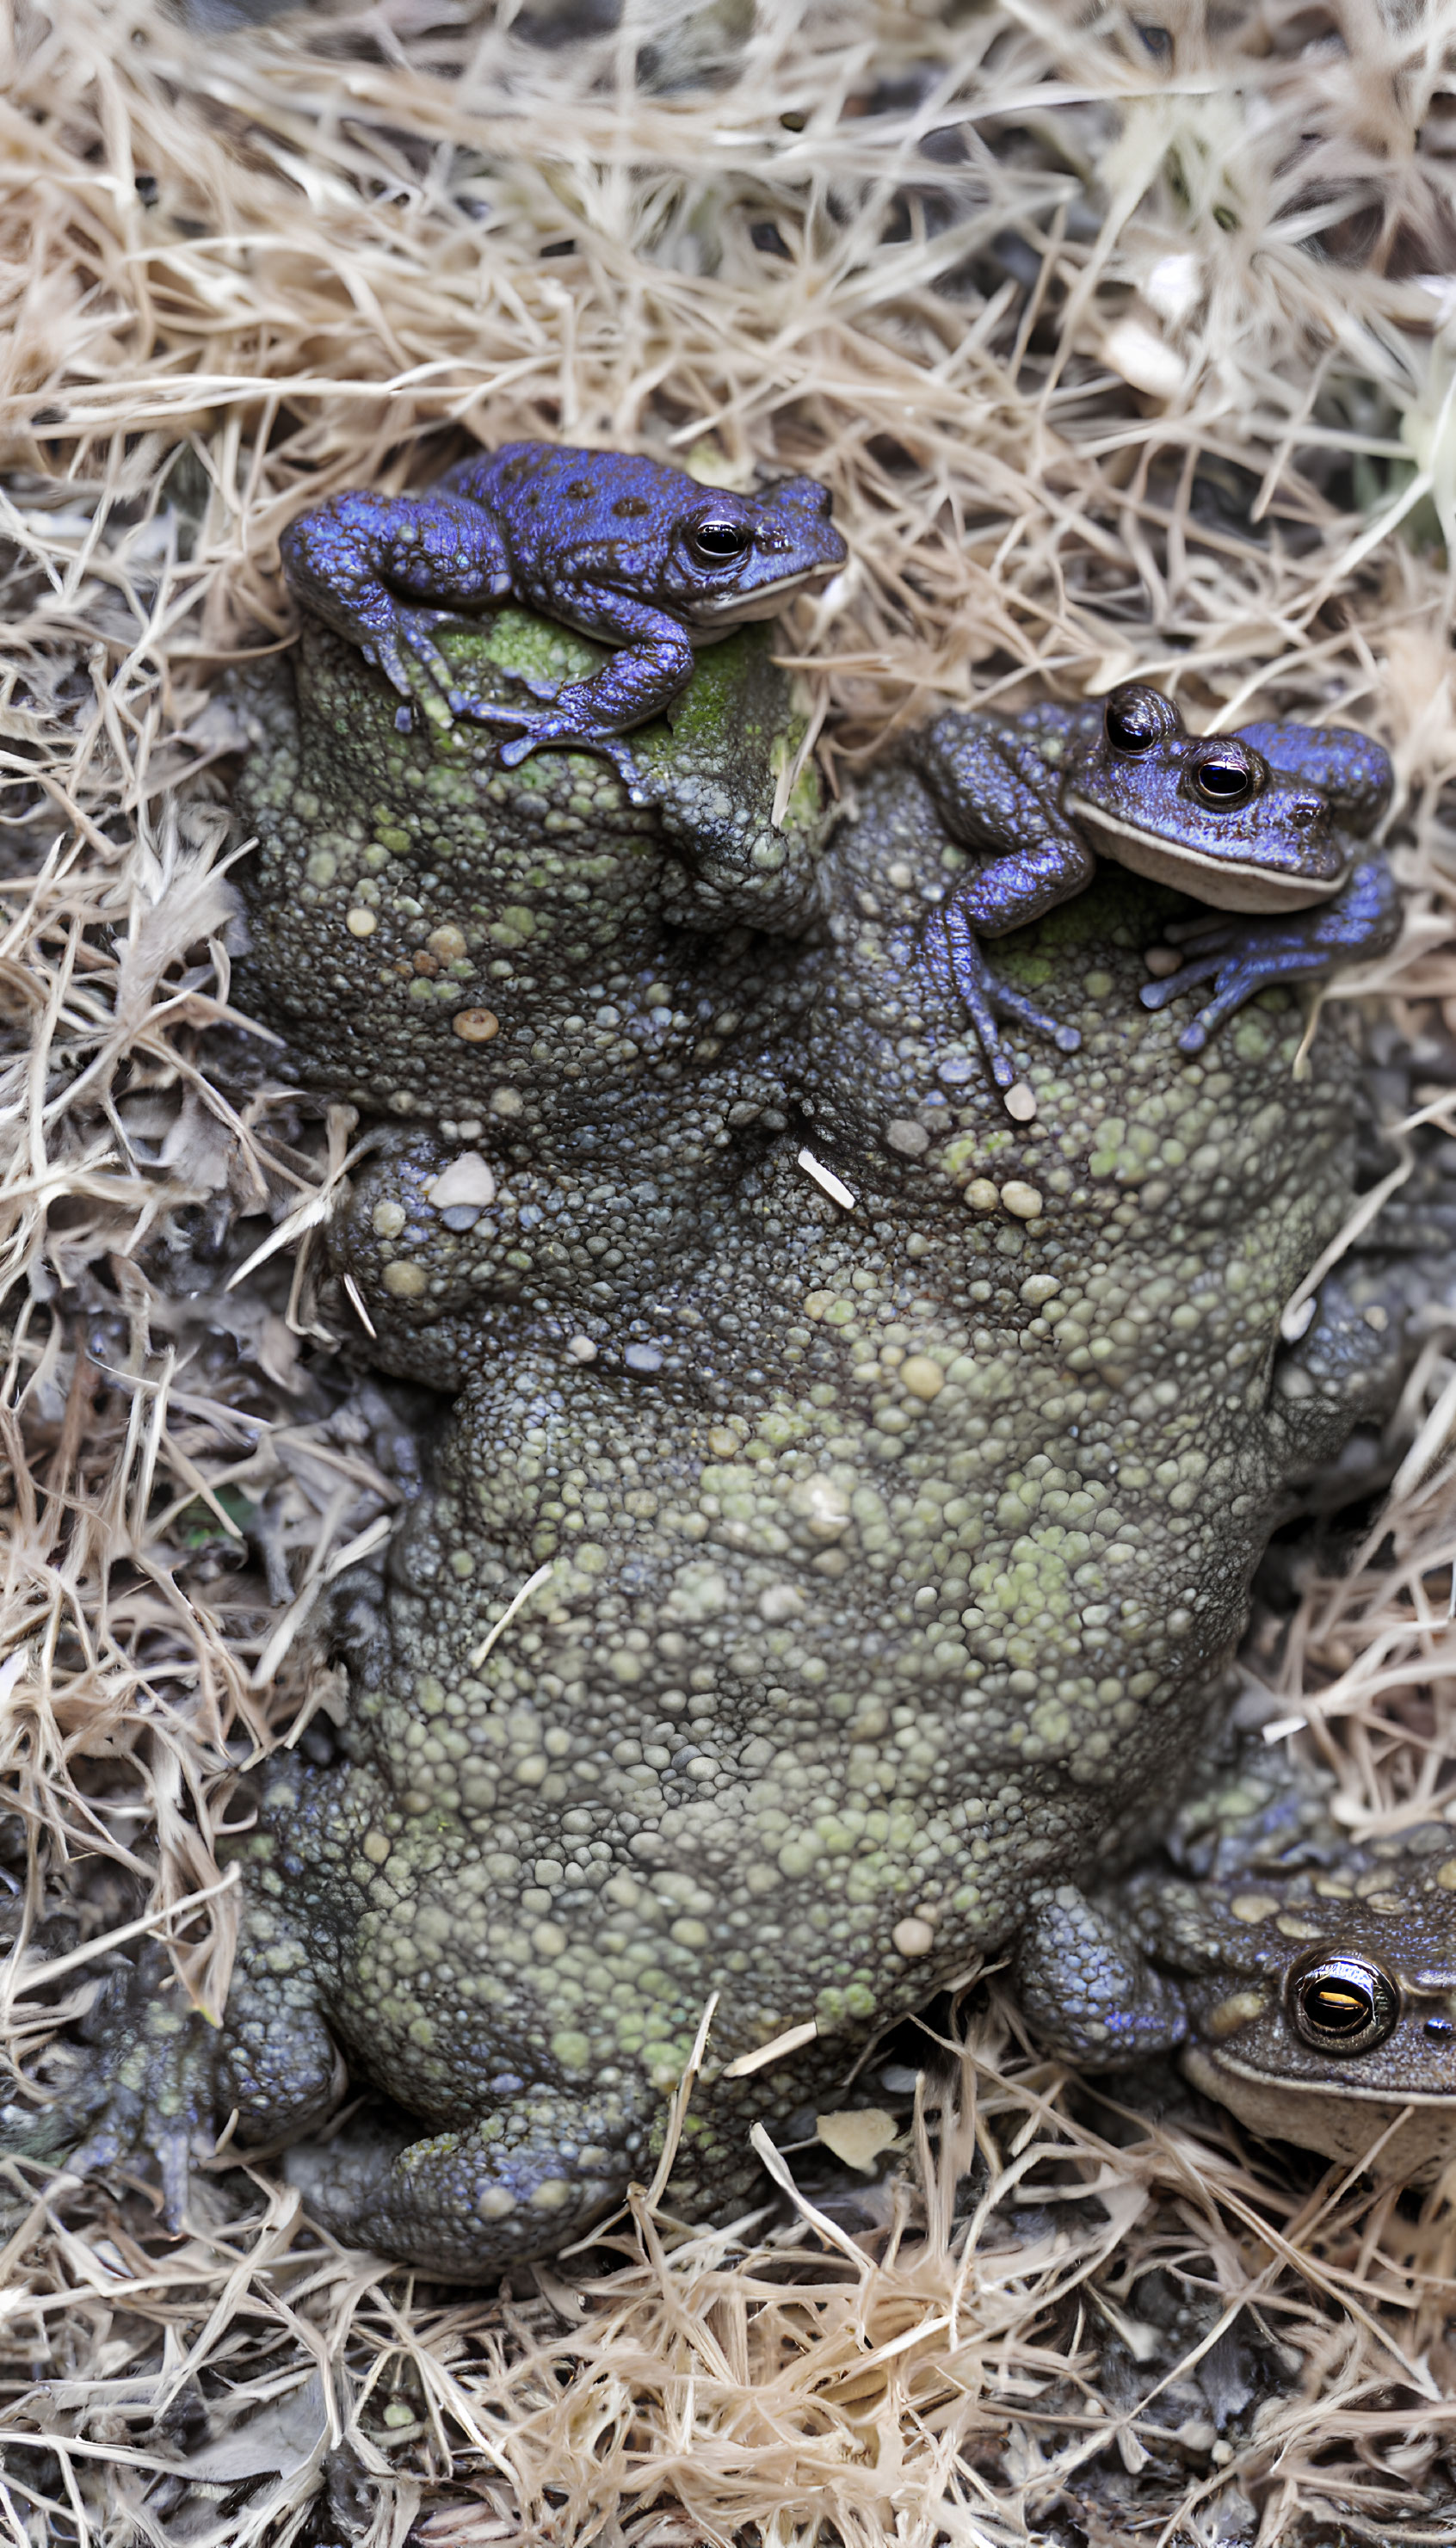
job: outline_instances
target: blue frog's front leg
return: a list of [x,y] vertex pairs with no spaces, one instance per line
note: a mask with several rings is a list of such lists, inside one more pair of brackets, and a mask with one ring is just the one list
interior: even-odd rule
[[1205,981],[1214,980],[1215,996],[1178,1037],[1179,1048],[1190,1055],[1201,1050],[1222,1022],[1262,989],[1284,982],[1326,975],[1336,967],[1374,958],[1395,943],[1402,924],[1400,891],[1384,860],[1373,859],[1359,864],[1334,900],[1282,918],[1220,917],[1168,926],[1163,935],[1187,956],[1175,972],[1144,985],[1138,995],[1144,1008],[1158,1011]]
[[1017,1071],[995,1024],[997,1016],[1012,1018],[1066,1051],[1077,1050],[1081,1038],[992,973],[978,942],[1010,933],[1086,887],[1094,872],[1096,860],[1058,803],[1062,755],[1085,732],[1088,712],[1046,704],[1014,720],[964,713],[947,714],[916,740],[913,763],[956,843],[1000,853],[956,883],[945,908],[929,926],[977,1033],[993,1080],[1003,1090],[1012,1087]]
[[[1204,982],[1213,980],[1216,994],[1179,1037],[1179,1048],[1190,1054],[1200,1051],[1221,1023],[1262,989],[1282,982],[1320,977],[1343,965],[1372,960],[1395,943],[1403,921],[1400,891],[1382,854],[1374,854],[1356,864],[1339,892],[1329,900],[1287,915],[1238,917],[1223,914],[1168,926],[1163,935],[1186,957],[1177,970],[1144,986],[1139,995],[1145,1009],[1160,1010]],[[1312,728],[1271,722],[1245,726],[1237,731],[1277,772],[1320,787],[1341,827],[1360,837],[1374,829],[1389,805],[1394,785],[1394,769],[1382,745],[1349,729]]]
[[652,604],[610,591],[584,588],[574,603],[571,616],[619,649],[595,673],[557,691],[549,703],[538,708],[475,698],[463,702],[467,713],[480,720],[516,726],[521,731],[500,749],[502,766],[515,767],[541,746],[551,744],[593,750],[613,760],[631,784],[637,766],[620,736],[663,710],[684,688],[693,671],[693,649],[680,622]]

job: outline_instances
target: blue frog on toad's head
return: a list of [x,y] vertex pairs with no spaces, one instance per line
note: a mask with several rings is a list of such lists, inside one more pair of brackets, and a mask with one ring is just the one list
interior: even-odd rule
[[1076,1034],[990,973],[978,943],[1022,927],[1086,887],[1101,855],[1232,917],[1174,923],[1166,933],[1185,960],[1139,993],[1144,1007],[1159,1009],[1210,978],[1215,996],[1179,1037],[1181,1050],[1195,1054],[1222,1021],[1266,985],[1320,974],[1385,952],[1399,933],[1401,900],[1385,861],[1365,844],[1390,802],[1394,774],[1383,747],[1352,729],[1253,723],[1228,736],[1192,737],[1174,703],[1147,684],[1130,682],[1101,702],[1074,708],[1045,703],[1015,718],[950,713],[913,742],[912,761],[956,839],[994,855],[955,887],[935,925],[999,1087],[1009,1088],[1017,1073],[994,1025],[1000,1013],[1074,1050]]
[[[831,491],[807,477],[789,477],[751,497],[705,486],[675,468],[642,456],[526,441],[465,461],[424,494],[389,497],[365,491],[343,492],[296,519],[282,535],[282,559],[290,587],[307,606],[358,646],[408,699],[411,694],[410,663],[424,671],[456,712],[521,729],[500,751],[502,764],[513,767],[547,743],[601,752],[630,774],[620,735],[662,711],[689,681],[694,652],[747,621],[773,617],[787,593],[822,584],[846,563],[846,544],[831,520]],[[435,629],[465,609],[509,598],[619,649],[606,665],[533,708],[463,691],[435,642]]]

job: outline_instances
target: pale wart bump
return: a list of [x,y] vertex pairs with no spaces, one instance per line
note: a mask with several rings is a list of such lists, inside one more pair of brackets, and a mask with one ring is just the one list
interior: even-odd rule
[[759,1596],[758,1607],[761,1615],[771,1624],[776,1624],[803,1611],[805,1606],[803,1594],[794,1587],[787,1585],[775,1585],[765,1590]]
[[851,1516],[846,1493],[830,1479],[817,1475],[794,1486],[788,1499],[788,1506],[792,1515],[803,1522],[812,1537],[828,1541],[838,1540],[849,1527]]
[[914,1157],[922,1155],[929,1146],[930,1135],[922,1125],[911,1119],[894,1119],[887,1125],[884,1138],[888,1148],[907,1156]]
[[927,1922],[911,1916],[898,1922],[891,1933],[891,1943],[897,1953],[908,1960],[930,1954],[935,1944],[935,1932]]
[[477,2199],[476,2210],[483,2217],[489,2219],[502,2219],[515,2210],[515,2198],[505,2187],[492,2186],[485,2189]]
[[[471,1008],[456,1013],[452,1020],[452,1030],[457,1037],[468,1043],[482,1043],[493,1039],[499,1031],[499,1021],[495,1014],[484,1008]],[[496,1109],[500,1113],[507,1110]]]
[[532,2190],[530,2201],[532,2208],[549,2213],[559,2212],[571,2201],[572,2187],[567,2180],[559,2178],[545,2178]]
[[939,1364],[929,1357],[912,1355],[899,1368],[898,1376],[907,1393],[923,1403],[928,1403],[936,1398],[945,1385],[945,1373]]
[[1038,1309],[1056,1295],[1061,1289],[1059,1279],[1048,1275],[1032,1275],[1020,1287],[1020,1297],[1028,1306]]
[[345,926],[349,933],[357,938],[363,939],[374,933],[378,926],[377,914],[365,907],[358,907],[348,911],[345,918]]
[[1279,1897],[1266,1894],[1250,1893],[1234,1897],[1229,1905],[1231,1916],[1243,1923],[1252,1925],[1264,1921],[1278,1912],[1281,1906]]
[[1214,2009],[1207,2021],[1207,2032],[1219,2040],[1230,2035],[1258,2017],[1266,2005],[1265,1994],[1251,1988],[1232,1994]]

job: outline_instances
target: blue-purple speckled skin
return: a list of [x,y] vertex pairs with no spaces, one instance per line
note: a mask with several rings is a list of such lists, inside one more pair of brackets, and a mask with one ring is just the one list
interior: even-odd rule
[[[1226,905],[1210,919],[1179,924],[1167,934],[1186,956],[1176,972],[1141,989],[1143,1006],[1160,1009],[1211,978],[1215,995],[1179,1038],[1184,1052],[1198,1052],[1221,1022],[1270,983],[1315,976],[1385,952],[1400,931],[1400,896],[1382,857],[1359,855],[1358,843],[1380,820],[1392,796],[1393,769],[1382,746],[1354,730],[1255,723],[1218,740],[1188,735],[1175,704],[1141,684],[1127,684],[1102,704],[1038,706],[1015,718],[946,716],[916,740],[916,765],[956,839],[994,855],[960,882],[942,915],[946,950],[999,1086],[1010,1087],[1015,1073],[991,1013],[1009,1014],[1069,1048],[1069,1030],[1004,987],[986,968],[977,942],[1018,929],[1087,887],[1098,853],[1135,865],[1113,824],[1132,825],[1163,846],[1168,882],[1186,856],[1188,892]],[[1247,783],[1223,804],[1209,804],[1197,785],[1212,761]],[[1135,711],[1150,740],[1137,753],[1118,748],[1119,710],[1124,731]],[[1271,913],[1258,900],[1274,878],[1291,907]]]
[[[544,743],[598,750],[628,769],[617,737],[662,711],[690,679],[694,651],[748,620],[774,616],[788,593],[824,582],[845,563],[847,550],[831,519],[831,493],[813,479],[790,477],[750,498],[704,486],[671,466],[635,455],[520,441],[468,460],[423,495],[340,494],[294,521],[282,536],[281,553],[288,582],[302,603],[360,648],[408,699],[422,669],[455,712],[519,727],[499,757],[513,767]],[[440,621],[510,598],[620,650],[604,667],[535,709],[464,692],[433,640]]]

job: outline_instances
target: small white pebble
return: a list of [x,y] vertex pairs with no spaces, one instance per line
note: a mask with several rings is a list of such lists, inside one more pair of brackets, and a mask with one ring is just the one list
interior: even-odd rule
[[822,1164],[806,1146],[797,1153],[797,1163],[829,1196],[845,1210],[853,1210],[856,1205],[856,1196],[833,1172]]
[[459,1155],[437,1176],[426,1190],[429,1202],[438,1210],[460,1206],[487,1206],[496,1198],[497,1182],[491,1167],[481,1153],[471,1150]]
[[1185,386],[1186,370],[1180,355],[1151,327],[1133,317],[1126,317],[1108,331],[1102,349],[1105,361],[1136,389],[1162,400],[1172,399]]
[[1024,1081],[1018,1081],[1004,1093],[1004,1105],[1007,1112],[1016,1122],[1031,1122],[1037,1115],[1037,1099],[1030,1085]]
[[366,907],[357,907],[349,910],[344,918],[347,931],[357,938],[363,939],[374,933],[378,925],[377,913]]
[[1148,972],[1156,978],[1168,978],[1180,968],[1183,958],[1176,949],[1159,945],[1151,948],[1144,952],[1143,961]]

